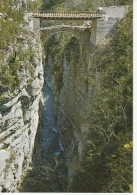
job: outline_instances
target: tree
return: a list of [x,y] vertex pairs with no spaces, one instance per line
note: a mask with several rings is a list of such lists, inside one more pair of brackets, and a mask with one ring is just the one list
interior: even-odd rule
[[42,7],[43,0],[28,0],[27,3],[27,7],[28,11],[40,11],[41,9],[41,5]]
[[115,6],[122,5],[132,5],[133,4],[133,0],[104,0],[106,6],[110,6],[115,5]]

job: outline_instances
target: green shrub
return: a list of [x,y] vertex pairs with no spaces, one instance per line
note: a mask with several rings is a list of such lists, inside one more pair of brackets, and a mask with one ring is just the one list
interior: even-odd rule
[[[15,43],[18,36],[20,36],[21,31],[22,33],[21,23],[23,23],[23,18],[24,14],[22,10],[22,9],[17,8],[18,3],[17,2],[16,0],[6,0],[8,1],[3,0],[1,1],[0,2],[0,11],[3,15],[4,16],[0,18],[0,50],[1,54],[0,65],[0,81],[2,86],[9,86],[9,89],[13,89],[14,86],[20,84],[20,79],[18,73],[19,68],[21,67],[20,62],[16,60],[16,51],[15,49],[16,45]],[[6,62],[5,60],[7,57],[2,53],[7,53],[9,52],[10,53],[8,58]],[[13,52],[12,53],[9,49],[9,45],[10,46],[13,48]]]
[[67,169],[66,167],[61,165],[57,156],[52,155],[50,158],[44,161],[38,165],[35,165],[33,169],[29,172],[28,173],[24,179],[23,183],[20,189],[20,192],[66,192],[67,190],[67,183],[68,185],[67,176]]
[[[23,79],[21,75],[21,71],[24,69],[28,69],[32,78],[34,75],[34,66],[33,68],[34,54],[33,50],[31,47],[31,43],[29,40],[29,36],[28,38],[28,42],[29,48],[24,50],[24,39],[28,33],[21,27],[25,25],[24,20],[24,12],[22,8],[18,8],[18,1],[16,0],[3,0],[1,1],[0,2],[0,11],[3,15],[4,16],[0,18],[0,87],[4,88],[8,87],[10,91],[14,91],[16,87],[18,87]],[[2,102],[4,98],[1,98],[1,102]]]
[[43,0],[37,0],[33,1],[31,0],[27,0],[27,10],[30,11],[40,11],[41,9],[41,5],[42,7]]

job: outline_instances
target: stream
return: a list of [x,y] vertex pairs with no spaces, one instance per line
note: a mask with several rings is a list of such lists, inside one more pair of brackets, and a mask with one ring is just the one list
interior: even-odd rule
[[61,140],[61,136],[58,129],[56,122],[55,109],[55,102],[52,90],[45,84],[43,88],[43,94],[44,106],[42,124],[41,131],[41,135],[42,139],[41,142],[43,150],[43,159],[49,158],[48,157],[52,154],[58,155],[62,152],[64,152],[64,148],[63,148]]
[[36,135],[34,149],[32,170],[30,170],[24,179],[21,187],[20,192],[66,192],[67,190],[67,170],[65,154],[63,146],[61,140],[61,135],[57,126],[56,120],[55,105],[55,101],[54,96],[52,90],[48,87],[46,83],[45,83],[43,87],[43,110],[42,117],[41,126],[38,130]]

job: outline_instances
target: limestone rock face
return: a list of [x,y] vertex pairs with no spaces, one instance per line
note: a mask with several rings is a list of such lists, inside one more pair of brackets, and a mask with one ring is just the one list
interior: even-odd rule
[[[34,33],[28,31],[26,36],[24,38],[20,38],[23,51],[27,51],[31,45],[34,55],[32,60],[29,55],[29,57],[21,61],[23,69],[18,73],[22,79],[21,83],[16,88],[12,94],[7,88],[1,92],[4,97],[4,102],[0,104],[0,192],[17,192],[20,184],[26,172],[31,168],[32,156],[34,145],[35,136],[36,134],[39,121],[39,103],[41,100],[41,92],[43,84],[43,77],[42,54],[42,50],[41,45],[35,38]],[[13,50],[10,47],[8,51],[9,53]],[[18,42],[16,45],[16,50],[18,50]],[[7,53],[7,59],[5,55],[5,64],[8,57]],[[31,66],[27,67],[28,62]]]

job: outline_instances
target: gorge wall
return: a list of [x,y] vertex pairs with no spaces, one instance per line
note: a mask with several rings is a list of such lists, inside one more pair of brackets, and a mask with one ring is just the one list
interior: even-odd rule
[[[56,69],[56,62],[53,61],[53,56],[49,54],[48,55],[45,66],[46,77],[46,81],[49,87],[51,87],[56,97],[56,113],[58,125],[62,135],[62,139],[64,144],[67,156],[67,165],[69,166],[68,170],[70,176],[73,169],[73,162],[77,162],[77,161],[81,160],[83,151],[84,140],[84,136],[83,132],[86,132],[87,127],[86,108],[85,106],[87,101],[88,95],[88,67],[85,63],[86,61],[86,56],[81,57],[80,46],[77,40],[73,37],[70,41],[68,46],[64,54],[63,60],[59,67],[57,66],[58,71],[58,75],[54,75],[54,69]],[[57,80],[60,81],[61,82],[57,82]],[[70,46],[73,45],[73,47]]]
[[[16,39],[16,47],[14,48],[17,53],[22,50],[25,54],[24,58],[20,59],[22,69],[18,71],[22,79],[22,80],[18,87],[14,90],[14,94],[9,92],[8,88],[3,88],[1,84],[0,88],[1,94],[4,98],[4,101],[0,105],[0,192],[14,192],[18,191],[18,185],[22,181],[23,177],[28,170],[31,166],[32,158],[32,154],[34,146],[34,142],[36,134],[39,121],[39,103],[41,100],[41,92],[43,84],[43,77],[42,54],[42,48],[40,43],[36,40],[34,32],[30,31],[30,27],[26,25],[23,30],[26,30],[26,35],[21,36]],[[10,46],[8,50],[5,54],[4,61],[5,59],[5,64],[9,61],[9,56],[13,54],[13,48]],[[29,48],[32,48],[30,53]],[[16,57],[18,59],[18,53]]]

